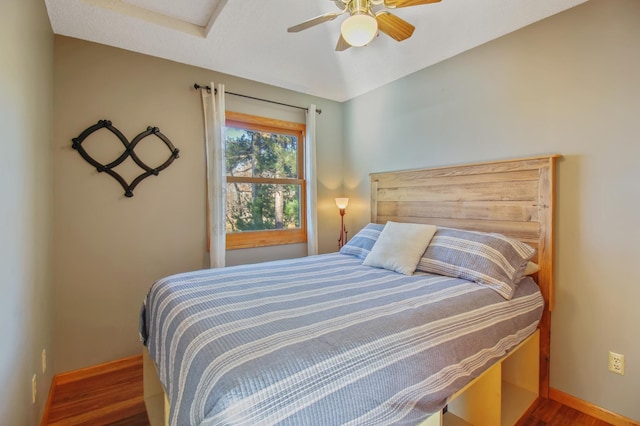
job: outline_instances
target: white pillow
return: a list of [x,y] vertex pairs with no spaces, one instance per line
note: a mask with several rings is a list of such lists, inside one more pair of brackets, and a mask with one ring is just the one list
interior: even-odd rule
[[412,275],[416,267],[437,229],[434,225],[407,223],[399,223],[388,221],[373,247],[363,262],[363,265],[365,265],[387,269],[407,275]]

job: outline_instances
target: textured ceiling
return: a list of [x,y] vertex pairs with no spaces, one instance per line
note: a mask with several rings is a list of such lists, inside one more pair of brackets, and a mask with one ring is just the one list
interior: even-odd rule
[[392,12],[417,27],[412,37],[399,43],[382,33],[367,46],[339,52],[334,51],[344,15],[299,33],[287,33],[286,28],[321,14],[338,11],[335,2],[328,0],[45,0],[54,33],[100,43],[159,57],[338,101],[345,101],[491,40],[588,0],[443,0],[439,3],[397,9]]

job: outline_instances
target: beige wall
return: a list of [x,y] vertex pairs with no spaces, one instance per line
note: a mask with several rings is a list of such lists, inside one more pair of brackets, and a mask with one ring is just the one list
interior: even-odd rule
[[[594,0],[467,52],[348,102],[345,106],[345,188],[349,196],[359,198],[358,209],[350,209],[354,229],[368,222],[368,172],[556,153],[565,155],[558,166],[556,308],[552,316],[551,386],[622,415],[640,420],[640,340],[638,336],[640,290],[634,268],[638,262],[640,191],[640,0]],[[609,349],[626,355],[627,375],[621,376],[607,372],[607,357]]]
[[[139,353],[141,349],[137,333],[138,312],[148,287],[157,279],[170,274],[208,267],[205,237],[205,168],[203,123],[200,96],[192,87],[193,83],[208,84],[211,80],[225,84],[228,91],[304,106],[314,102],[322,111],[317,120],[319,246],[321,251],[335,251],[339,216],[332,199],[339,195],[341,163],[337,160],[342,144],[341,104],[181,64],[71,38],[55,36],[55,64],[54,187],[54,245],[55,309],[54,336],[57,372],[71,370]],[[108,119],[130,139],[150,125],[158,127],[180,151],[180,157],[156,177],[149,177],[136,187],[132,198],[125,198],[119,184],[107,174],[99,174],[71,148],[71,139],[101,119]],[[227,96],[227,109],[301,122],[305,120],[304,111]],[[292,245],[263,249],[228,251],[227,265],[299,256],[306,254],[306,245]],[[87,150],[106,163],[119,149],[117,140],[104,134],[87,139]],[[140,143],[140,152],[160,163],[162,159],[153,148],[153,141]],[[131,179],[133,170],[124,169]]]
[[[40,353],[44,349],[52,356],[51,345],[51,153],[50,145],[53,110],[53,36],[42,0],[3,0],[0,15],[0,267],[2,277],[0,281],[0,425],[38,425],[46,400],[52,376],[52,368],[42,373]],[[37,400],[34,406],[31,400],[31,377],[37,375]]]

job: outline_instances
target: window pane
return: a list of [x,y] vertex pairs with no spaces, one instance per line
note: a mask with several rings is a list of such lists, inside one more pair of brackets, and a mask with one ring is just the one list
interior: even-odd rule
[[236,183],[227,183],[227,192],[226,233],[249,231],[283,229],[299,229],[301,224],[300,215],[300,185]]
[[248,130],[231,127],[226,127],[226,151],[227,175],[242,177],[278,178],[298,178],[298,137],[292,135]]

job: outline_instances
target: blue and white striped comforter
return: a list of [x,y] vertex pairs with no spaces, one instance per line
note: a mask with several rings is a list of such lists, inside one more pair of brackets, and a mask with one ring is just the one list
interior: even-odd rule
[[535,283],[528,278],[519,284],[513,299],[508,301],[493,291],[468,281],[427,274],[409,276],[361,265],[362,259],[336,253],[297,259],[184,273],[160,280],[151,287],[143,307],[140,330],[171,402],[171,425],[368,425],[415,424],[444,407],[446,399],[537,329],[544,302]]

